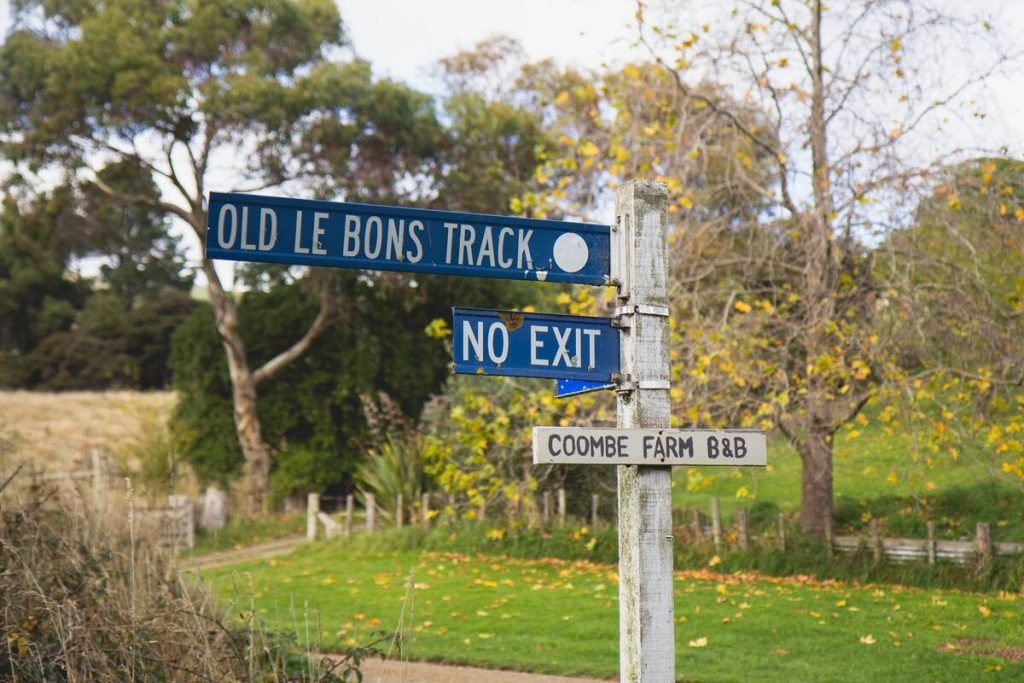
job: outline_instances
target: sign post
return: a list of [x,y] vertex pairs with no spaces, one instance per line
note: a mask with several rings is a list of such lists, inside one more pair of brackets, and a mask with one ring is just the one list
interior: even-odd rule
[[[620,352],[622,380],[618,386],[617,421],[618,429],[663,428],[670,427],[668,298],[667,293],[667,191],[663,185],[648,181],[629,181],[617,190],[613,231],[612,276],[619,284],[618,311],[621,330]],[[632,683],[660,683],[675,680],[675,649],[673,593],[673,547],[671,501],[671,466],[624,465],[618,466],[620,681]]]

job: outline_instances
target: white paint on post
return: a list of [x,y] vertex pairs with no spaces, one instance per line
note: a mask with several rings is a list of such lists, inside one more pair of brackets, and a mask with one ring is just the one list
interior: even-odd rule
[[[618,395],[618,428],[668,428],[670,423],[669,384],[669,330],[667,312],[667,192],[664,185],[647,181],[630,181],[619,188],[616,198],[616,224],[612,242],[613,279],[619,283],[619,306],[628,313],[621,317],[621,371],[623,376]],[[671,468],[667,466],[618,466],[620,613],[620,679],[627,683],[661,683],[675,680],[675,660],[671,496]]]

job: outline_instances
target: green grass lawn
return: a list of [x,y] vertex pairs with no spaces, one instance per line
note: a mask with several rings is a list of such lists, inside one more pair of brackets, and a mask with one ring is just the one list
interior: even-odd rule
[[[967,453],[954,460],[948,453],[934,454],[919,443],[919,438],[912,431],[893,429],[876,420],[864,425],[853,424],[836,435],[834,454],[834,491],[837,516],[837,532],[843,533],[844,512],[874,511],[875,516],[918,515],[917,524],[905,519],[894,525],[898,528],[909,528],[922,537],[925,519],[921,512],[923,508],[947,495],[953,497],[943,513],[949,520],[936,515],[939,536],[953,538],[974,533],[973,524],[979,521],[990,522],[995,540],[1024,541],[1024,496],[1009,477],[996,475],[985,465],[984,458]],[[707,513],[712,496],[719,498],[723,513],[729,517],[739,505],[749,508],[760,502],[773,504],[782,512],[794,515],[800,508],[801,459],[785,438],[774,436],[768,440],[768,467],[677,468],[674,476],[673,504],[676,509],[699,508]],[[688,490],[688,477],[707,478],[711,481],[698,491]],[[956,489],[975,492],[957,496]],[[965,515],[963,519],[954,518],[959,509]],[[991,494],[1003,491],[1002,501]],[[1023,502],[1019,505],[1012,504],[1015,497]],[[1006,497],[1011,501],[1007,510]]]
[[[329,651],[366,643],[380,630],[403,633],[402,657],[570,675],[617,676],[618,657],[616,568],[612,565],[552,560],[520,560],[430,552],[359,553],[332,541],[304,546],[290,556],[203,572],[218,596],[237,615],[253,610],[268,629],[294,632],[301,640],[318,633],[321,649]],[[932,681],[1021,680],[1024,674],[1024,629],[1018,596],[851,585],[805,579],[771,579],[755,575],[722,575],[705,570],[677,574],[675,606],[678,676],[693,681],[847,681],[921,680]]]

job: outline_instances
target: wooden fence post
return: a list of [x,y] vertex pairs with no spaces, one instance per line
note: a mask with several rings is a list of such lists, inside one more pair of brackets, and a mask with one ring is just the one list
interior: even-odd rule
[[396,514],[395,518],[396,522],[396,528],[401,529],[404,525],[404,497],[402,494],[398,494],[396,498]]
[[749,535],[747,511],[745,508],[738,508],[736,511],[736,518],[738,530],[738,542],[741,550],[747,550],[749,543]]
[[477,519],[481,522],[486,522],[487,516],[487,503],[486,498],[480,502],[478,507],[477,514]]
[[347,494],[345,501],[346,508],[345,509],[345,537],[351,537],[353,531],[354,513],[354,508],[355,498],[353,494]]
[[376,512],[375,497],[373,493],[367,493],[365,496],[365,515],[366,513],[365,524],[366,532],[372,534],[375,529],[375,516]]
[[599,523],[599,506],[600,498],[599,494],[592,494],[591,501],[591,526],[593,530],[597,530]]
[[307,541],[311,542],[316,540],[317,532],[318,514],[320,511],[320,496],[316,493],[309,493],[307,496],[307,514],[306,535]]
[[927,561],[930,566],[936,565],[936,547],[935,526],[934,521],[929,520],[926,525],[927,531],[927,540],[926,545],[927,557]]
[[703,531],[701,523],[699,508],[692,508],[692,520],[691,525],[695,541],[700,542],[703,538]]
[[977,550],[980,556],[981,562],[987,564],[992,558],[992,547],[990,531],[990,526],[988,523],[980,522],[976,526],[976,542]]
[[428,492],[421,495],[421,520],[423,525],[429,527],[430,523],[430,493]]
[[566,522],[566,493],[564,488],[559,488],[557,492],[558,514],[558,523],[563,526]]
[[882,562],[883,557],[883,544],[880,535],[879,523],[877,518],[872,518],[870,522],[870,529],[873,558],[876,563]]
[[721,517],[720,502],[717,497],[712,497],[711,502],[712,530],[712,538],[714,546],[716,552],[720,552],[721,540],[722,522]]
[[777,520],[778,546],[781,551],[785,552],[786,548],[786,538],[785,517],[783,513],[779,513]]
[[546,527],[550,524],[551,517],[552,497],[551,491],[547,490],[543,492],[542,521],[543,526]]

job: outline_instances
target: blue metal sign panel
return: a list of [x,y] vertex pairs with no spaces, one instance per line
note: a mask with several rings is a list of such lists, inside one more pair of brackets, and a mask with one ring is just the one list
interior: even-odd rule
[[502,311],[487,309],[453,308],[453,350],[455,373],[485,374],[581,380],[610,383],[620,367],[620,348],[619,333],[606,318]]
[[565,398],[594,391],[614,388],[616,384],[602,381],[596,381],[565,379],[558,379],[556,385],[556,398]]
[[211,192],[209,201],[206,252],[208,258],[315,266],[322,266],[601,285],[610,283],[610,226],[454,212]]

